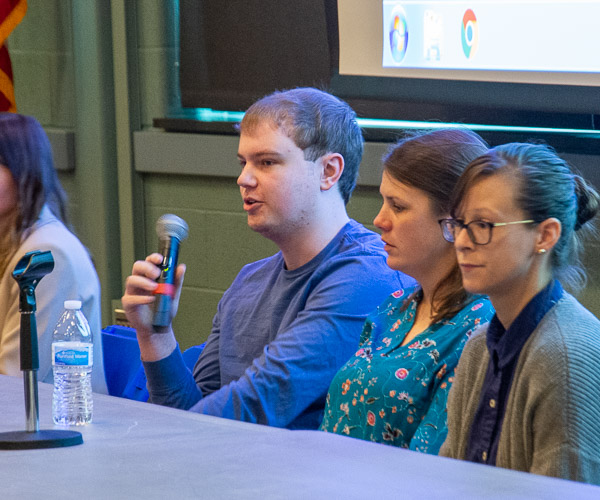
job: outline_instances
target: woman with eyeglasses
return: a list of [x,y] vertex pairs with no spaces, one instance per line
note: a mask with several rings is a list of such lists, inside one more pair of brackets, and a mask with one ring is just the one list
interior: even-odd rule
[[407,137],[397,143],[385,158],[380,192],[384,203],[373,223],[381,230],[389,266],[415,278],[420,286],[395,292],[365,321],[358,351],[337,374],[330,385],[321,430],[430,453],[436,455],[446,436],[446,400],[460,354],[470,333],[491,318],[493,311],[487,298],[466,293],[462,286],[454,248],[443,237],[437,220],[449,216],[450,195],[461,173],[470,161],[487,151],[487,146],[478,135],[465,129],[445,129]]
[[446,240],[454,242],[465,288],[469,293],[489,295],[496,312],[487,329],[472,336],[464,349],[448,404],[448,437],[441,450],[443,455],[512,469],[600,484],[600,321],[562,287],[561,283],[575,290],[582,288],[584,278],[579,259],[582,235],[599,208],[599,194],[580,177],[573,174],[569,166],[546,145],[508,144],[495,148],[469,165],[457,185],[451,218],[441,222]]

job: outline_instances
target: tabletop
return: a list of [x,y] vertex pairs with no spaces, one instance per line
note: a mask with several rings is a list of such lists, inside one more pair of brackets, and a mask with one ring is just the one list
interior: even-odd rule
[[[146,499],[187,498],[301,499],[340,498],[444,498],[529,499],[600,498],[599,487],[424,454],[317,431],[291,431],[208,416],[94,393],[94,415],[92,424],[74,428],[82,433],[84,444],[66,448],[0,451],[0,497],[8,499],[51,499],[142,498]],[[0,376],[0,432],[25,430],[25,416],[22,378]],[[51,418],[51,385],[39,383],[40,429],[54,429]]]

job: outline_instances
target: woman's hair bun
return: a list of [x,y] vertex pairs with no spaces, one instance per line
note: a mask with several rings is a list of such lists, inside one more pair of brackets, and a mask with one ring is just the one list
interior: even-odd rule
[[600,196],[596,190],[590,185],[579,175],[574,175],[575,187],[575,191],[577,199],[577,216],[575,226],[575,231],[579,230],[583,225],[592,219],[598,213],[600,206]]

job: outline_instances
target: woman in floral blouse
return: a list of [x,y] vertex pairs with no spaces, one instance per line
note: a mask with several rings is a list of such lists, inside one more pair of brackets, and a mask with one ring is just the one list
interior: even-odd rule
[[335,376],[330,386],[321,430],[436,454],[447,435],[446,402],[454,371],[466,340],[477,327],[488,322],[494,312],[487,298],[469,295],[463,288],[453,246],[444,239],[438,221],[449,216],[449,197],[461,173],[469,162],[487,151],[486,145],[477,134],[464,129],[443,129],[405,138],[395,145],[384,159],[384,169],[380,190],[384,203],[373,223],[381,230],[390,267],[414,277],[421,286],[395,292],[366,319],[358,351]]

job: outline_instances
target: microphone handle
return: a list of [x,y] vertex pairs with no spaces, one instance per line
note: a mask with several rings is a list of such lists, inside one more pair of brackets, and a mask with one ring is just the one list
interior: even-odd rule
[[161,273],[157,281],[159,285],[155,291],[156,299],[154,303],[153,325],[158,331],[165,330],[171,324],[172,304],[175,291],[174,283],[179,251],[179,241],[176,237],[172,237],[160,241],[160,247],[159,252],[163,257],[163,261],[160,266]]

